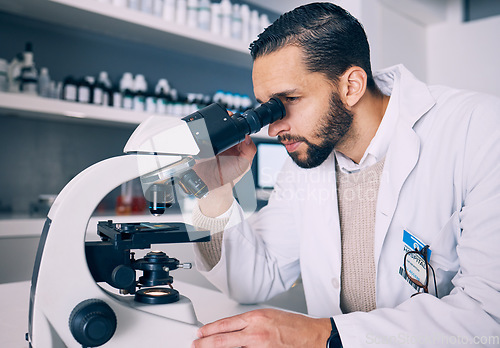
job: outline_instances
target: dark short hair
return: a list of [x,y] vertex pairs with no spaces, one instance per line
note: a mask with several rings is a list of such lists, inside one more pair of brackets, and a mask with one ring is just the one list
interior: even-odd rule
[[312,3],[298,7],[293,10],[282,15],[259,35],[257,40],[250,44],[250,49],[253,60],[257,58],[273,52],[288,45],[295,45],[303,49],[305,65],[310,72],[319,72],[323,73],[334,82],[338,81],[339,77],[352,66],[359,66],[367,73],[367,88],[376,89],[371,69],[369,44],[363,26],[349,12],[338,6],[331,3]]

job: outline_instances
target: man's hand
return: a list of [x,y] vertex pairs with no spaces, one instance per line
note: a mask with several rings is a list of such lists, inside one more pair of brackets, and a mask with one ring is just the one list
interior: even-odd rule
[[210,190],[216,189],[226,184],[236,184],[246,172],[250,169],[253,158],[256,152],[256,148],[251,138],[247,135],[244,141],[230,148],[213,158],[200,160],[197,162],[193,168],[198,175],[207,185]]
[[304,315],[292,313],[274,309],[259,309],[228,318],[222,319],[202,327],[198,331],[199,338],[193,342],[192,348],[229,348],[236,347],[261,348],[270,347],[274,348],[285,347],[325,347],[331,331],[330,319],[317,319],[308,317]]
[[214,217],[218,216],[225,212],[231,205],[233,201],[232,188],[242,177],[251,168],[251,164],[256,153],[256,147],[248,134],[243,142],[234,146],[211,159],[198,162],[193,169],[198,175],[207,185],[210,191],[209,195],[205,198],[199,200],[199,205],[202,212],[205,216]]

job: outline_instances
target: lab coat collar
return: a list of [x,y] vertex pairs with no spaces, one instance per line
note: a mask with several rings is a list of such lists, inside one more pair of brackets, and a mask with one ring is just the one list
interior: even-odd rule
[[403,65],[399,64],[388,68],[377,71],[374,75],[375,82],[384,94],[390,95],[394,92],[393,89],[395,79],[399,79],[400,90],[405,92],[399,95],[400,121],[407,122],[412,128],[418,120],[435,105],[436,101],[430,92],[426,84],[419,80]]

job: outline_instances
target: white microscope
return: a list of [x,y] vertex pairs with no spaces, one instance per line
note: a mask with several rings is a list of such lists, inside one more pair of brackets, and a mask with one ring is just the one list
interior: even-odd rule
[[[98,223],[99,242],[84,242],[89,219],[100,201],[110,192],[123,183],[139,177],[152,214],[159,215],[172,203],[172,185],[178,184],[185,192],[200,198],[209,193],[207,187],[192,168],[196,160],[210,158],[243,141],[245,136],[257,132],[263,127],[284,117],[285,109],[279,100],[274,98],[266,103],[240,114],[229,115],[220,104],[212,104],[182,119],[160,116],[152,116],[138,126],[124,148],[125,155],[104,160],[86,169],[67,184],[57,197],[48,214],[42,233],[36,257],[31,286],[28,332],[26,338],[33,348],[62,347],[119,347],[148,346],[189,347],[196,336],[196,330],[200,326],[190,300],[171,287],[172,281],[169,271],[184,267],[178,260],[158,251],[151,251],[142,259],[135,260],[132,249],[149,249],[152,244],[208,241],[210,234],[185,223],[116,223],[104,221]],[[118,290],[112,293],[97,283],[105,283]],[[136,271],[142,271],[143,275],[136,280]]]

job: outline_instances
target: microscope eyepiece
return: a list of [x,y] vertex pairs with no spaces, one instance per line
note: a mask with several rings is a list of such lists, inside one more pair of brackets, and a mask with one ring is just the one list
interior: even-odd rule
[[199,158],[209,158],[222,152],[243,141],[246,135],[254,134],[259,131],[265,126],[285,117],[285,109],[281,101],[275,97],[253,109],[250,109],[242,113],[236,113],[230,116],[225,108],[219,104],[215,103],[203,108],[192,114],[183,118],[187,124],[200,149]]
[[260,105],[253,109],[250,109],[241,114],[235,113],[231,118],[243,117],[248,124],[250,128],[250,132],[247,134],[252,134],[258,132],[261,128],[278,120],[285,116],[285,109],[281,101],[276,98],[272,98],[267,102]]

